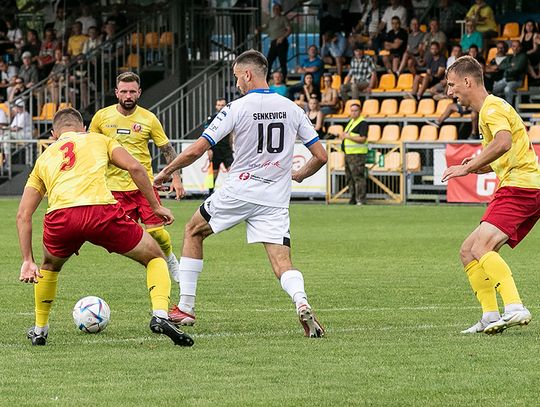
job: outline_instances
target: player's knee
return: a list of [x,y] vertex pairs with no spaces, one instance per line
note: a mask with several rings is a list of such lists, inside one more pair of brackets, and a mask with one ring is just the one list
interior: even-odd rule
[[460,258],[462,262],[463,265],[465,266],[475,259],[475,258],[471,250],[471,246],[465,242],[461,247],[460,250]]

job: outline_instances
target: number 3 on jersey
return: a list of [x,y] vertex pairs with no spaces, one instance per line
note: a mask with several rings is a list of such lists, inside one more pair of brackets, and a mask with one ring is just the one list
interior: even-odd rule
[[60,170],[61,171],[68,171],[74,167],[76,160],[76,156],[74,152],[75,144],[72,142],[67,142],[59,148],[60,150],[64,152],[63,157],[64,158],[61,165]]
[[[279,153],[283,151],[284,147],[284,127],[283,123],[268,123],[266,131],[266,151],[269,153]],[[257,153],[263,153],[264,141],[265,137],[264,124],[259,122],[258,127],[258,140]],[[275,144],[274,136],[277,132],[277,147]]]

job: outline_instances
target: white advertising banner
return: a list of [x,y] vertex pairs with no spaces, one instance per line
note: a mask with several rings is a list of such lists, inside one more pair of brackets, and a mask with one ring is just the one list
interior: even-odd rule
[[[209,161],[206,154],[190,165],[182,170],[184,187],[187,193],[196,194],[203,194],[208,192],[205,186],[205,179],[208,173]],[[326,166],[323,166],[317,173],[300,183],[292,181],[292,197],[323,197],[326,193]],[[293,171],[300,168],[310,159],[311,154],[307,148],[301,144],[296,144],[294,150]],[[227,171],[222,164],[216,183],[215,188],[222,186],[228,175]],[[187,148],[190,142],[183,142],[183,149]]]

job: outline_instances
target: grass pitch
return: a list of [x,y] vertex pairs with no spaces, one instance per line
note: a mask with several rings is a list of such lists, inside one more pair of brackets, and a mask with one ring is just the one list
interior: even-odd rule
[[[42,405],[47,406],[342,406],[365,405],[413,406],[496,405],[537,405],[540,379],[538,314],[540,295],[540,236],[538,227],[514,250],[504,247],[501,252],[513,270],[524,301],[534,315],[530,327],[511,329],[499,336],[476,335],[464,337],[458,332],[476,321],[481,313],[459,262],[458,253],[461,242],[476,225],[482,213],[483,207],[431,206],[326,206],[322,204],[295,204],[291,206],[293,261],[304,274],[310,301],[327,331],[325,339],[304,339],[292,305],[272,273],[262,246],[246,244],[243,225],[208,239],[205,245],[205,268],[199,281],[196,327],[186,329],[196,339],[194,348],[181,348],[149,331],[150,308],[145,286],[144,268],[126,259],[88,244],[68,262],[61,274],[57,300],[53,308],[48,346],[33,348],[25,337],[25,329],[33,324],[33,298],[31,286],[18,282],[20,262],[15,226],[16,200],[0,200],[3,226],[0,230],[0,318],[0,406]],[[103,297],[112,309],[111,322],[105,332],[92,336],[76,330],[70,312],[77,299],[89,294]],[[170,228],[177,254],[180,250],[182,228],[199,203],[168,201],[178,220]],[[35,218],[34,245],[38,262],[41,258],[41,229],[43,206]],[[173,282],[173,300],[177,301],[178,287]]]

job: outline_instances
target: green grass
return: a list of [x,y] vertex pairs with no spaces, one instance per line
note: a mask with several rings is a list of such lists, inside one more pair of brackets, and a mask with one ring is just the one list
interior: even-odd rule
[[[154,335],[148,330],[149,310],[143,267],[88,244],[68,262],[60,277],[58,297],[51,316],[49,341],[47,347],[31,347],[24,330],[33,324],[33,298],[31,286],[18,282],[20,262],[15,227],[16,200],[0,200],[3,226],[0,230],[0,318],[0,405],[109,406],[341,406],[356,405],[425,406],[490,405],[538,405],[540,331],[536,322],[524,329],[514,328],[498,336],[461,336],[458,332],[476,321],[481,314],[458,259],[459,244],[478,223],[483,207],[437,206],[327,206],[320,204],[295,204],[291,205],[293,262],[304,273],[309,299],[327,330],[326,337],[320,340],[303,338],[292,305],[271,272],[264,250],[261,245],[246,245],[243,225],[208,239],[205,245],[205,268],[199,281],[196,326],[188,329],[197,343],[191,348],[174,347],[169,339]],[[515,251],[505,247],[500,251],[512,268],[523,298],[535,317],[540,299],[540,235],[537,228]],[[72,323],[71,310],[77,299],[87,295],[98,295],[107,301],[113,311],[109,328],[96,336],[79,332]],[[182,227],[197,207],[197,202],[169,203],[178,219],[170,229],[179,253]],[[35,218],[34,247],[39,261],[43,207]],[[177,300],[178,288],[173,283],[173,299]]]

